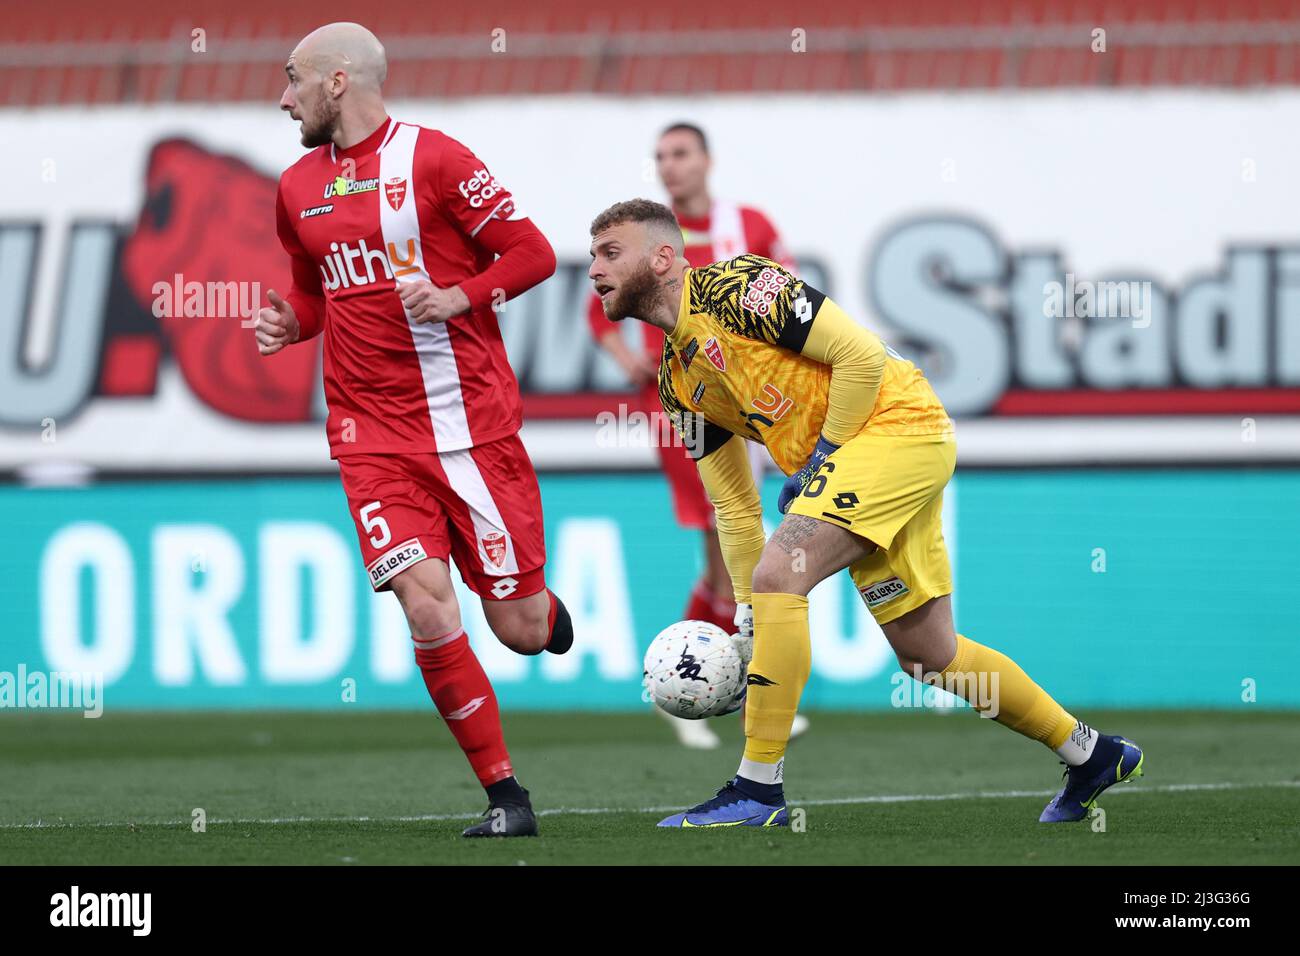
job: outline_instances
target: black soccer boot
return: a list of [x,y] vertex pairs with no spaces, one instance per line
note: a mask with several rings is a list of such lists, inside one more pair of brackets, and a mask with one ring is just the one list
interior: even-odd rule
[[[489,788],[489,804],[482,821],[467,828],[462,833],[462,837],[509,837],[538,835],[537,821],[530,802],[528,791],[520,786],[512,777]],[[504,792],[495,793],[491,792],[507,782],[514,786],[501,788]]]

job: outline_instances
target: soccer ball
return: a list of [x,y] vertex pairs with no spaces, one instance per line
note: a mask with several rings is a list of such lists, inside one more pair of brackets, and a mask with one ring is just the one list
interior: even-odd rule
[[649,700],[671,715],[692,720],[730,713],[740,707],[745,689],[746,668],[729,635],[716,625],[700,621],[684,621],[669,626],[656,636],[645,655],[643,681]]

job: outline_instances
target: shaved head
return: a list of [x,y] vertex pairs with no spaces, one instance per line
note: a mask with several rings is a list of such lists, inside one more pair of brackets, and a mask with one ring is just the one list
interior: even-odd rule
[[302,145],[313,147],[333,142],[344,147],[363,138],[385,120],[381,89],[387,75],[387,62],[384,48],[376,36],[359,23],[337,22],[317,28],[299,42],[285,64],[288,86],[281,98],[280,107],[301,123]]
[[387,77],[387,62],[384,47],[373,33],[360,24],[348,22],[336,22],[317,28],[302,39],[290,56],[290,62],[327,76],[339,71],[346,73],[352,82],[378,92]]

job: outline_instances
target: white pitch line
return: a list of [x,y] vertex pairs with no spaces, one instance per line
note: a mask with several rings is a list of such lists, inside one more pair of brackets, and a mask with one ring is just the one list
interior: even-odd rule
[[[848,797],[789,801],[791,807],[859,805],[1039,797],[1051,797],[1056,790],[1007,790],[938,794],[867,795]],[[206,820],[207,825],[274,825],[336,823],[371,823],[440,822],[475,820],[481,818],[481,813],[463,813],[390,816],[235,818]],[[1300,787],[1300,781],[1273,781],[1253,783],[1224,782],[1174,784],[1110,789],[1106,795],[1169,793]],[[90,821],[81,823],[57,822],[0,823],[0,830],[189,826],[193,821],[187,819],[164,821],[124,821],[120,822]],[[538,816],[670,813],[683,808],[679,805],[644,807],[551,808],[538,811]]]

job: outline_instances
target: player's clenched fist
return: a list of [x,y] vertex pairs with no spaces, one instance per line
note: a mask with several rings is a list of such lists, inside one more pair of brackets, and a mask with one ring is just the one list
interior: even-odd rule
[[447,289],[439,288],[426,279],[418,279],[407,282],[398,282],[397,292],[411,320],[417,323],[443,322],[452,317],[469,310],[469,299],[458,286]]
[[265,356],[274,354],[287,345],[297,341],[300,333],[300,326],[292,306],[273,290],[268,290],[268,298],[272,307],[260,309],[255,327],[255,335],[260,353]]

